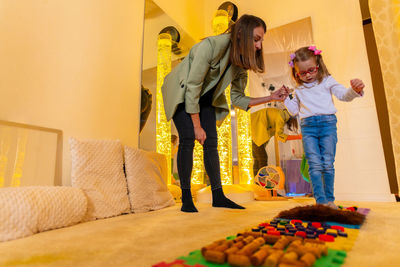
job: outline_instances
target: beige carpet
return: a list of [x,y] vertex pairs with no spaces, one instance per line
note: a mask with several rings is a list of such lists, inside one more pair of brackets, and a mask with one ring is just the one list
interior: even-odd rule
[[[46,232],[22,239],[0,243],[0,266],[148,266],[163,261],[171,261],[215,240],[234,234],[244,229],[252,226],[266,219],[270,219],[283,210],[299,205],[311,204],[313,200],[303,199],[298,200],[244,203],[246,210],[233,210],[217,208],[211,208],[209,204],[198,204],[199,213],[191,214],[179,212],[180,205],[153,212],[126,215],[108,219],[85,223],[66,228]],[[344,266],[372,266],[376,267],[385,266],[400,266],[400,203],[375,203],[337,202],[340,204],[371,208],[371,212],[362,228],[352,251],[348,253]]]

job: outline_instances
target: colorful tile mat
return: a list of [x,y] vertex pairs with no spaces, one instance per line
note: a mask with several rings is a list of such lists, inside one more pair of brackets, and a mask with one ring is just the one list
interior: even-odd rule
[[[347,255],[347,252],[351,250],[359,233],[360,225],[341,224],[334,222],[323,222],[322,224],[325,231],[332,234],[333,240],[324,244],[328,247],[328,255],[322,256],[314,262],[313,267],[338,267],[343,264]],[[163,262],[153,265],[153,267],[230,267],[229,263],[222,264],[218,264],[206,261],[202,255],[200,250],[191,251],[187,256],[182,256],[170,263]],[[262,224],[273,222],[278,222],[277,227],[290,223],[290,220],[276,218],[275,219],[260,223],[259,225],[251,229],[259,227]],[[358,208],[357,212],[367,216],[370,211],[368,208]],[[298,223],[295,224],[300,227],[302,226],[306,229],[313,223],[302,221],[301,225]],[[226,239],[234,239],[236,236],[231,236]],[[317,239],[319,238],[318,234],[314,233]]]

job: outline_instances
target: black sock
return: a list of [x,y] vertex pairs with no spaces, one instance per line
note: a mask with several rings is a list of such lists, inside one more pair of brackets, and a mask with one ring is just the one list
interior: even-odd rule
[[212,206],[215,207],[222,207],[234,209],[246,209],[227,198],[226,197],[223,192],[221,187],[218,189],[212,190],[212,196],[213,202]]
[[192,198],[191,191],[190,189],[181,189],[182,191],[182,204],[181,211],[186,212],[198,212],[198,211],[194,205]]

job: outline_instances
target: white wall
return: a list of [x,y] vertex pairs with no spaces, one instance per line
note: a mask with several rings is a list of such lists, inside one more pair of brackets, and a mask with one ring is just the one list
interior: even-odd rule
[[64,137],[63,184],[70,184],[70,158],[68,140],[70,136],[86,139],[119,139],[125,144],[137,147],[139,123],[141,64],[144,1],[120,0],[116,1],[98,0],[62,0],[56,1],[2,0],[0,4],[0,119],[63,130]]
[[[293,0],[277,1],[249,0],[232,1],[238,6],[239,16],[246,13],[258,16],[265,20],[268,28],[276,27],[310,16],[314,33],[314,41],[318,48],[323,50],[324,60],[329,70],[339,83],[349,86],[350,79],[358,77],[366,83],[365,96],[361,99],[357,99],[350,103],[335,102],[337,109],[339,142],[337,148],[335,194],[338,200],[352,200],[391,201],[395,199],[390,192],[374,99],[370,73],[362,26],[362,19],[358,0],[313,0],[297,1]],[[213,12],[219,7],[221,1],[206,0],[205,7],[205,21],[211,21]],[[206,30],[206,34],[210,35],[212,31],[211,24]]]

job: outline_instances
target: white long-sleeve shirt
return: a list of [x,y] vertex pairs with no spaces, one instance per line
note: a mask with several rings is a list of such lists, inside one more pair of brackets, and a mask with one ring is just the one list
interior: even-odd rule
[[342,85],[336,82],[336,80],[331,76],[326,76],[319,85],[317,80],[311,83],[306,83],[296,88],[292,100],[288,97],[285,99],[284,104],[291,115],[299,114],[300,119],[316,115],[326,115],[335,114],[337,110],[334,105],[332,95],[335,95],[337,99],[347,102],[363,95],[363,93],[360,95],[351,88],[346,88]]

